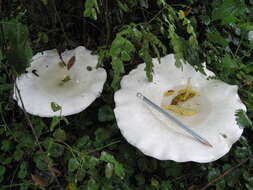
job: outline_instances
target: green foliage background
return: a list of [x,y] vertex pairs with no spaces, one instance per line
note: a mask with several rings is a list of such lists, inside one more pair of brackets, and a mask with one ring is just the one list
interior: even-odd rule
[[[0,189],[34,189],[109,190],[113,189],[130,190],[215,189],[219,190],[228,189],[253,190],[252,130],[253,106],[252,102],[253,94],[253,13],[253,0],[233,0],[199,1],[195,0],[175,1],[158,0],[154,1],[142,0],[84,0],[77,1],[65,0],[36,0],[32,1],[24,0],[0,0],[0,143]],[[240,110],[236,113],[237,121],[241,127],[245,127],[243,135],[227,155],[217,161],[207,164],[189,163],[176,163],[172,161],[160,161],[146,156],[127,143],[118,130],[113,111],[114,106],[113,97],[114,91],[118,89],[122,75],[126,74],[140,63],[145,61],[146,65],[145,72],[148,80],[152,80],[152,57],[159,57],[169,53],[174,53],[176,58],[176,66],[181,67],[185,64],[192,64],[198,71],[203,72],[201,63],[206,62],[207,67],[215,73],[217,78],[230,84],[239,85],[239,94],[248,111],[247,113]],[[107,70],[109,77],[101,97],[96,100],[89,108],[79,114],[67,117],[56,117],[48,119],[31,116],[27,118],[12,99],[14,78],[24,72],[30,61],[32,54],[43,50],[57,48],[59,53],[68,48],[73,48],[79,45],[83,45],[99,55],[98,66],[103,67]],[[207,183],[220,176],[219,180],[206,187]],[[229,171],[236,166],[228,175],[222,176],[222,172]]]

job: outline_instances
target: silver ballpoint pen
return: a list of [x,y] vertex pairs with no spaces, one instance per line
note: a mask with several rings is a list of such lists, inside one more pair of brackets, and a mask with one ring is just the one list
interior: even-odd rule
[[213,147],[209,142],[199,135],[194,131],[188,127],[183,123],[177,119],[177,118],[170,114],[166,111],[157,105],[140,93],[137,93],[137,97],[141,99],[147,104],[164,115],[168,118],[173,121],[180,127],[190,134],[196,139],[203,144],[209,146],[209,147]]

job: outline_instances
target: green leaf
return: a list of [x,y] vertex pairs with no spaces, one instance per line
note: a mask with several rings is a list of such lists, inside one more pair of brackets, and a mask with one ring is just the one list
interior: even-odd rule
[[219,5],[213,12],[212,16],[213,20],[221,20],[222,22],[222,24],[227,24],[235,22],[240,20],[237,17],[244,14],[246,10],[246,8],[244,0],[224,0],[223,3],[219,4],[217,5]]
[[241,109],[239,110],[237,110],[235,114],[237,123],[240,127],[251,127],[249,128],[253,129],[252,126],[252,122],[248,117],[245,111]]
[[119,35],[117,35],[115,39],[113,41],[110,49],[109,54],[112,58],[112,62],[111,63],[113,70],[113,80],[111,85],[115,90],[118,88],[120,79],[120,74],[124,73],[124,66],[123,62],[126,61],[130,61],[133,54],[136,51],[134,45],[127,39]]
[[6,139],[1,142],[2,143],[1,148],[2,151],[7,152],[11,150],[12,148],[12,142],[10,140]]
[[66,139],[66,134],[64,130],[62,129],[56,129],[54,133],[53,134],[53,135],[56,140],[65,141]]
[[99,190],[99,184],[93,179],[89,179],[88,184],[87,182],[87,187],[84,189],[89,190]]
[[20,161],[23,157],[24,151],[20,150],[16,150],[13,155],[13,157],[16,161]]
[[229,44],[221,35],[218,31],[214,30],[216,31],[209,31],[207,34],[207,36],[211,42],[212,40],[213,42],[218,44],[224,47],[227,47]]
[[122,164],[117,161],[114,157],[114,156],[108,153],[103,151],[101,154],[100,159],[100,160],[104,161],[108,163],[110,163],[114,165],[114,171],[116,175],[122,179],[125,177],[125,170]]
[[91,141],[89,137],[90,136],[84,135],[86,136],[83,136],[77,140],[76,146],[80,149],[83,149],[89,147],[91,143]]
[[208,172],[208,181],[210,181],[219,176],[220,174],[220,170],[216,168],[211,168]]
[[151,186],[155,187],[154,188],[159,190],[160,188],[160,184],[158,180],[153,177],[151,179]]
[[96,0],[86,0],[85,3],[85,7],[84,14],[83,12],[84,17],[88,17],[94,20],[97,20],[97,13],[101,12],[100,11],[98,5],[98,1]]
[[79,168],[80,166],[80,164],[78,160],[74,158],[70,158],[68,162],[68,170],[69,172],[73,172]]
[[113,80],[111,85],[115,91],[118,88],[120,79],[120,74],[124,72],[124,65],[122,61],[120,59],[116,58],[112,58],[112,62],[111,62],[113,70]]
[[112,135],[112,131],[110,130],[106,127],[107,128],[99,128],[95,131],[96,141],[95,145],[103,145],[108,139],[109,141]]
[[0,165],[0,176],[3,176],[4,175],[6,170],[5,166]]
[[0,91],[8,91],[12,89],[13,89],[13,84],[9,84],[8,83],[4,84],[0,84]]
[[102,122],[111,121],[115,119],[114,113],[111,107],[107,105],[105,105],[100,108],[99,109],[98,116],[98,120]]
[[16,20],[11,20],[7,21],[0,21],[0,26],[3,30],[2,29],[3,35],[1,32],[0,35],[0,47],[3,47],[8,41],[8,48],[5,53],[7,58],[8,64],[12,65],[18,73],[23,73],[27,67],[28,67],[32,57],[32,51],[29,40],[28,30],[26,26]]
[[238,69],[238,64],[236,60],[232,58],[228,53],[227,56],[226,54],[222,61],[222,66],[221,66],[224,70],[224,72],[228,72],[229,73],[230,71]]
[[48,163],[45,161],[48,160],[50,161],[50,159],[51,158],[47,157],[46,153],[47,154],[46,152],[36,152],[33,156],[33,160],[35,163],[37,168],[41,170],[47,170],[48,168]]
[[18,177],[21,179],[23,179],[27,176],[28,170],[28,163],[24,161],[24,162],[21,163],[20,168],[18,173]]
[[47,138],[43,141],[43,145],[47,151],[48,156],[51,156],[56,158],[62,156],[64,152],[64,147],[61,145],[56,143],[53,138],[47,137],[49,138]]
[[111,178],[113,174],[114,168],[113,164],[109,163],[107,163],[105,169],[105,177],[109,179]]
[[168,181],[162,181],[161,184],[161,190],[173,190],[173,188],[170,182]]
[[66,117],[60,117],[54,116],[51,121],[50,127],[50,131],[53,131],[55,128],[60,122],[61,121],[63,120],[67,125],[69,124],[68,119],[67,121]]
[[139,53],[138,51],[139,56],[143,59],[146,65],[145,69],[146,73],[146,75],[149,81],[152,81],[153,79],[152,73],[153,71],[153,67],[152,58],[150,54],[149,53],[149,47],[147,43],[146,44],[146,45],[140,49]]
[[62,109],[61,106],[54,102],[51,102],[50,106],[51,104],[51,107],[52,111],[53,109],[53,112],[56,112]]

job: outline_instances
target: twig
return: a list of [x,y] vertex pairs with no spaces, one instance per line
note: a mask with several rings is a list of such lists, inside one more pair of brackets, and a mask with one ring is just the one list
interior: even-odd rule
[[109,12],[108,4],[108,0],[106,0],[105,3],[105,13],[106,27],[106,46],[108,46],[110,41],[111,31],[109,18],[111,18],[111,16]]
[[[29,117],[29,115],[28,115],[23,102],[20,91],[16,84],[16,82],[14,82],[14,87],[16,91],[19,99],[21,103],[22,109],[24,113],[26,121],[27,121],[28,125],[31,129],[34,137],[35,137],[35,140],[38,146],[40,151],[43,152],[44,152],[40,143],[37,135],[34,128],[32,123]],[[52,176],[55,180],[57,184],[60,188],[61,189],[63,189],[54,173],[51,171],[49,167],[51,167],[48,157],[46,155],[46,160],[45,160],[48,166],[48,168]],[[14,77],[13,80],[14,81],[15,81]]]
[[238,164],[231,168],[227,170],[216,178],[211,181],[205,185],[205,186],[200,189],[201,190],[205,190],[210,186],[224,178],[226,176],[230,174],[236,169],[240,167],[240,166],[244,164],[249,160],[253,158],[253,154],[248,157],[241,160]]

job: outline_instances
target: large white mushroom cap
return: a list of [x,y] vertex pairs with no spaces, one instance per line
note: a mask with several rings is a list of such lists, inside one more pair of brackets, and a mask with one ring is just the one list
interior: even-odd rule
[[[116,106],[114,110],[118,125],[123,135],[129,143],[135,146],[145,154],[161,160],[173,160],[179,162],[193,161],[202,163],[214,161],[226,154],[230,149],[233,143],[239,139],[243,131],[237,124],[235,117],[235,111],[239,109],[247,110],[241,102],[237,93],[238,86],[229,85],[219,80],[207,80],[207,76],[195,71],[193,67],[188,64],[183,66],[183,70],[176,68],[174,56],[171,54],[162,58],[160,65],[157,59],[153,59],[154,69],[153,82],[148,82],[146,78],[144,70],[145,64],[141,64],[121,80],[121,89],[115,93],[115,100]],[[182,89],[186,84],[189,78],[191,79],[192,88],[200,94],[183,103],[185,107],[192,108],[198,111],[197,115],[189,116],[183,116],[170,112],[182,122],[187,125],[201,136],[209,141],[213,147],[206,146],[197,141],[189,134],[184,131],[171,121],[146,104],[136,96],[137,92],[141,93],[159,106],[168,105],[174,96],[164,96],[164,92],[171,90],[175,90]],[[214,75],[212,72],[206,69],[205,71],[209,76]]]
[[[56,50],[50,50],[39,53],[34,56],[30,67],[27,69],[28,73],[21,75],[16,81],[17,88],[19,89],[24,106],[27,112],[31,114],[43,117],[61,116],[65,116],[81,112],[83,110],[91,104],[100,94],[102,92],[103,86],[106,80],[106,73],[104,69],[100,68],[95,68],[98,60],[97,56],[92,55],[86,48],[80,46],[73,50],[69,50],[62,53],[62,59],[67,64],[73,56],[75,56],[75,60],[68,70],[67,66],[63,66],[62,62]],[[22,104],[16,89],[14,89],[14,97],[17,101],[19,106],[22,108]],[[61,106],[61,110],[54,112],[51,107],[52,102]]]

